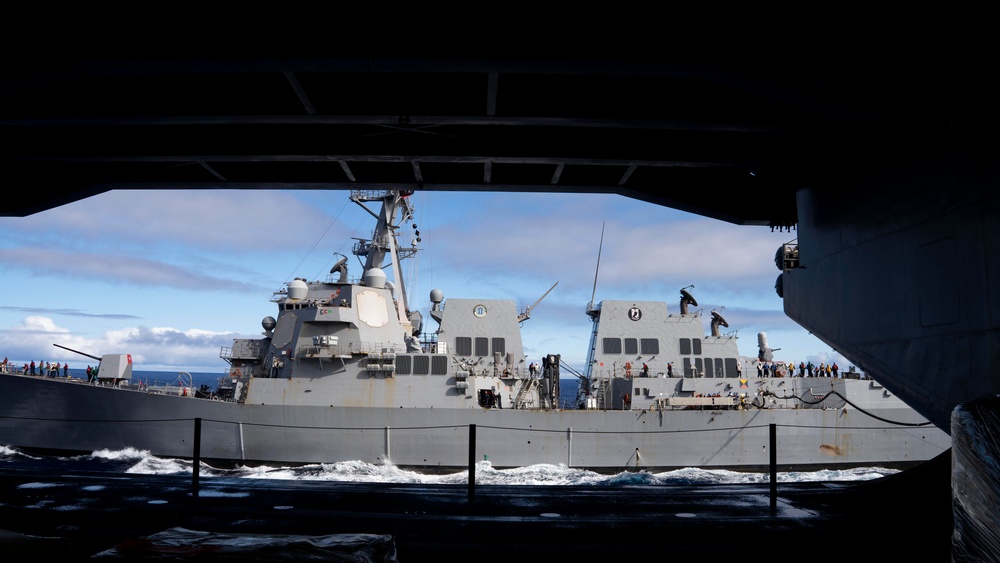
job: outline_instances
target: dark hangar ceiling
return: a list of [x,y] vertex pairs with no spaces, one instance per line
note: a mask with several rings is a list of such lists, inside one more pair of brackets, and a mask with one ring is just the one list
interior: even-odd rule
[[2,216],[25,216],[110,189],[330,189],[398,187],[433,190],[618,193],[737,224],[787,226],[796,223],[795,191],[804,186],[841,190],[850,195],[852,175],[885,159],[910,158],[928,147],[978,133],[989,93],[979,90],[978,76],[952,61],[885,64],[869,57],[863,63],[828,60],[806,65],[739,60],[681,61],[651,58],[571,57],[326,57],[317,53],[185,52],[135,49],[77,51],[19,59],[0,76],[0,177],[10,190],[0,209]]

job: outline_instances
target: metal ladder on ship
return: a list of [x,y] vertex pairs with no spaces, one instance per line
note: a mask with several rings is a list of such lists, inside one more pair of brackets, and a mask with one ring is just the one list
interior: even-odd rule
[[517,392],[514,402],[513,408],[523,408],[522,404],[525,396],[531,389],[533,387],[537,380],[532,378],[533,379],[520,379],[521,384]]
[[601,410],[606,410],[609,402],[608,397],[610,390],[610,383],[608,379],[602,378],[599,381],[598,389],[596,390],[597,408]]

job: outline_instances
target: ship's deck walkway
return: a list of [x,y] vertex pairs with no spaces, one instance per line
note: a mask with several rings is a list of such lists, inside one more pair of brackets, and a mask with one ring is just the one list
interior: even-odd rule
[[[782,561],[950,561],[952,528],[950,478],[950,452],[917,468],[873,481],[846,483],[780,483],[773,503],[769,485],[690,485],[599,487],[571,486],[479,486],[470,492],[468,486],[442,485],[370,484],[216,478],[199,479],[197,491],[190,480],[180,477],[57,472],[47,474],[0,467],[0,531],[0,550],[15,561],[54,553],[63,561],[90,559],[95,554],[117,557],[130,545],[129,560],[189,560],[192,554],[161,548],[144,540],[158,533],[177,528],[254,538],[272,535],[327,536],[334,534],[377,534],[391,536],[391,561],[482,561],[539,560],[555,557],[566,561],[651,560],[691,560],[720,559]],[[260,554],[223,556],[218,552],[213,560],[258,561]]]

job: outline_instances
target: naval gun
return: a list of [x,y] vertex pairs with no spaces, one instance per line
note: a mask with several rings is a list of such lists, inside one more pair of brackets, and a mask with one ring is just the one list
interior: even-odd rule
[[106,354],[99,357],[57,344],[52,345],[95,360],[99,363],[96,369],[96,378],[99,380],[111,380],[116,381],[127,380],[131,380],[132,374],[132,359],[130,354]]
[[758,335],[758,359],[761,361],[773,361],[775,352],[780,350],[780,348],[771,348],[768,344],[766,333],[760,332]]

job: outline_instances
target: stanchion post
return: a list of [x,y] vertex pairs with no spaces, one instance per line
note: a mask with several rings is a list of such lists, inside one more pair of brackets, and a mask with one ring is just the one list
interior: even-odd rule
[[197,497],[199,492],[200,458],[201,432],[202,418],[195,418],[194,425],[193,456],[192,479],[193,496]]
[[777,501],[777,466],[776,437],[776,424],[772,422],[769,426],[769,440],[770,462],[770,503],[772,512],[776,510]]
[[468,496],[470,501],[473,500],[475,492],[475,474],[476,452],[476,424],[470,424],[469,431],[469,444],[468,467]]

